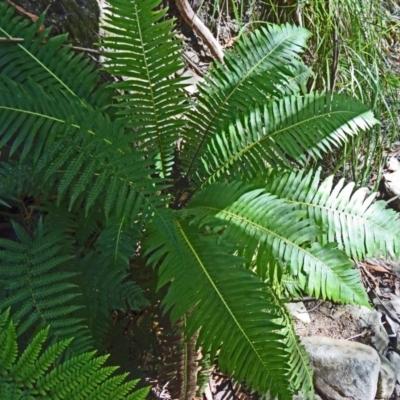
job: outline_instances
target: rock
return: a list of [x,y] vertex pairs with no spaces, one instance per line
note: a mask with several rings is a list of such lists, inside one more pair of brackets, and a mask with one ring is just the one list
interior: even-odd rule
[[386,195],[390,199],[395,198],[393,197],[399,196],[390,203],[391,206],[397,210],[400,210],[400,162],[394,157],[389,159],[386,172],[383,174],[382,181],[383,185]]
[[379,374],[377,389],[376,396],[377,399],[388,399],[392,394],[395,388],[396,382],[396,370],[392,363],[385,357],[379,354],[379,357],[381,362],[381,366]]
[[197,91],[197,84],[204,81],[204,78],[203,78],[199,76],[194,72],[190,70],[186,70],[181,76],[186,78],[186,84],[189,85],[184,87],[184,88],[188,93],[192,95],[196,93]]
[[386,355],[386,357],[396,369],[397,382],[400,383],[400,355],[397,353],[393,351],[389,351]]
[[305,307],[303,302],[298,302],[294,303],[287,303],[286,306],[293,317],[307,324],[311,324],[311,319],[306,308]]
[[314,382],[315,388],[319,395],[325,400],[372,400],[375,398],[380,368],[380,360],[376,351],[370,347],[359,343],[343,340],[324,337],[313,336],[301,339],[310,356],[311,365],[314,371]]
[[372,346],[381,354],[385,353],[389,343],[389,337],[381,322],[382,317],[381,313],[374,310],[371,310],[364,306],[362,306],[357,309],[353,309],[352,314],[353,318],[357,320],[361,328],[363,328],[372,330],[371,335],[369,335],[369,341]]

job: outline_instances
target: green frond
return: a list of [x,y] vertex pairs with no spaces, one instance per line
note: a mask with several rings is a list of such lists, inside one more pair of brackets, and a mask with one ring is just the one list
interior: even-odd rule
[[[59,357],[71,343],[72,339],[66,339],[49,346],[44,345],[49,334],[49,327],[39,331],[31,340],[18,359],[18,346],[15,333],[16,329],[12,321],[7,321],[6,326],[12,329],[2,327],[0,331],[0,337],[15,350],[0,367],[0,394],[2,400],[8,400],[42,398],[97,400],[101,399],[108,400],[144,400],[150,388],[143,388],[136,392],[132,392],[139,380],[124,382],[127,374],[112,376],[117,367],[104,367],[107,356],[98,357],[94,358],[94,352],[81,354],[74,357],[63,363],[59,361]],[[0,319],[8,318],[9,310],[0,313]],[[1,353],[2,358],[6,355]]]
[[340,248],[350,256],[361,260],[367,257],[380,256],[385,257],[389,256],[397,258],[400,254],[400,224],[398,220],[398,213],[389,209],[385,209],[386,204],[383,200],[374,202],[376,194],[367,195],[367,188],[360,188],[354,192],[355,183],[344,184],[343,178],[333,187],[333,176],[330,176],[320,183],[320,170],[307,172],[302,171],[276,175],[268,180],[266,190],[298,208],[306,211],[309,216],[323,229],[324,233],[320,238],[322,244],[329,242],[337,242]]
[[194,110],[188,113],[188,124],[184,132],[185,144],[183,148],[183,159],[187,175],[194,179],[196,175],[196,170],[201,165],[200,158],[206,150],[212,139],[224,129],[226,129],[229,123],[237,118],[237,114],[244,112],[258,104],[262,104],[271,99],[275,99],[284,95],[298,92],[310,74],[309,70],[305,67],[299,55],[304,49],[310,33],[303,28],[287,25],[271,25],[251,33],[248,37],[243,34],[235,44],[235,52],[225,52],[225,65],[218,64],[214,65],[204,84],[199,85],[199,95]]
[[[314,400],[315,396],[313,385],[313,371],[311,367],[308,354],[305,348],[301,343],[295,331],[291,317],[286,307],[283,307],[279,309],[280,318],[276,321],[283,326],[281,332],[285,338],[284,343],[290,356],[290,372],[289,372],[291,387],[296,394],[300,390],[304,399]],[[275,298],[275,302],[279,302],[279,296],[270,287],[270,295]]]
[[[32,169],[30,177],[41,183],[36,189],[36,194],[46,194],[50,196],[56,193],[59,204],[66,195],[69,200],[69,208],[79,205],[85,209],[87,214],[92,207],[101,207],[107,219],[114,216],[125,219],[129,225],[135,223],[138,213],[146,214],[148,209],[153,209],[164,204],[165,199],[155,193],[154,185],[160,183],[160,190],[166,187],[159,180],[151,177],[152,160],[146,159],[144,153],[132,146],[133,138],[119,122],[112,122],[109,117],[94,110],[83,110],[79,105],[59,94],[44,93],[38,85],[22,86],[5,78],[0,80],[0,147],[6,146],[9,142],[14,141],[9,154],[18,153],[20,160],[30,156]],[[36,101],[38,92],[42,101]],[[25,139],[29,133],[29,140]]]
[[144,246],[152,251],[150,261],[154,264],[159,264],[159,287],[169,284],[169,290],[163,301],[165,311],[171,310],[171,319],[176,321],[190,310],[185,331],[188,339],[199,329],[198,346],[201,346],[204,352],[211,351],[211,359],[219,350],[219,366],[240,380],[245,378],[249,385],[262,392],[270,392],[282,399],[291,399],[290,385],[287,374],[289,370],[289,357],[283,344],[284,336],[275,332],[281,327],[275,323],[280,305],[271,297],[264,284],[250,271],[237,266],[243,263],[242,259],[231,254],[234,249],[221,242],[217,243],[214,237],[200,235],[195,228],[181,221],[175,220],[175,227],[177,244],[170,241],[158,230],[151,231],[148,236],[148,244]]
[[[264,279],[269,276],[273,283],[276,275],[280,281],[285,268],[294,276],[307,278],[301,282],[303,289],[312,295],[346,303],[355,303],[369,306],[366,294],[361,282],[358,271],[353,268],[353,263],[339,250],[335,248],[335,244],[318,245],[317,239],[323,232],[311,218],[307,218],[307,212],[261,189],[249,190],[227,206],[226,198],[233,199],[237,190],[238,184],[234,183],[229,185],[221,184],[215,184],[205,189],[195,196],[187,208],[192,213],[199,215],[204,215],[206,219],[215,218],[225,223],[225,229],[223,234],[231,243],[237,243],[242,247],[249,247],[255,250],[257,257],[256,262],[258,275]],[[278,266],[277,272],[273,267]]]
[[286,97],[278,101],[273,101],[263,106],[256,106],[234,118],[227,129],[215,135],[209,142],[206,149],[201,158],[202,166],[198,171],[201,184],[209,183],[227,175],[249,179],[261,174],[266,176],[268,167],[279,168],[292,168],[294,162],[303,165],[308,155],[314,158],[322,158],[322,154],[328,152],[346,142],[348,138],[372,126],[378,122],[367,108],[357,101],[342,95],[331,95],[309,94],[311,95]]
[[63,267],[73,256],[67,236],[56,229],[50,229],[40,221],[32,236],[17,224],[13,224],[18,242],[0,238],[0,282],[1,288],[0,311],[12,306],[15,319],[19,322],[18,335],[23,334],[33,327],[43,327],[49,325],[51,329],[51,337],[58,340],[75,334],[80,336],[73,345],[74,350],[87,349],[91,347],[91,341],[88,330],[81,319],[70,315],[82,307],[74,300],[79,294],[73,281],[74,273],[65,271]]
[[127,127],[135,128],[138,142],[150,151],[161,177],[167,177],[171,172],[173,164],[174,150],[173,144],[179,139],[179,133],[184,123],[182,116],[187,110],[187,103],[184,91],[185,79],[173,77],[183,66],[181,55],[182,51],[180,41],[174,40],[174,25],[173,20],[163,20],[167,9],[158,9],[162,0],[137,0],[131,1],[109,0],[111,7],[105,14],[104,23],[104,29],[110,33],[101,40],[105,48],[104,54],[107,58],[104,69],[115,76],[121,76],[123,80],[110,85],[119,92],[114,98],[118,101],[114,104],[118,109],[117,114]]
[[25,40],[21,43],[0,43],[0,65],[1,73],[21,84],[27,84],[31,79],[47,91],[61,90],[69,97],[97,107],[106,106],[110,103],[110,90],[103,85],[99,86],[99,76],[93,65],[89,63],[89,58],[85,58],[83,53],[77,54],[71,49],[71,45],[63,46],[68,35],[61,35],[52,38],[48,38],[50,27],[38,33],[39,28],[45,19],[43,14],[33,25],[28,19],[15,15],[15,8],[2,1],[0,5],[0,35],[6,38],[21,38]]

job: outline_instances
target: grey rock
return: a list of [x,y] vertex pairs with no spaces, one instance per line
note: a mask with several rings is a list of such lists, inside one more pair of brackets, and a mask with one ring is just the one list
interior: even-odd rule
[[368,346],[355,342],[324,337],[313,336],[301,339],[310,356],[311,365],[314,371],[314,382],[315,388],[319,395],[325,400],[372,400],[375,398],[380,368],[380,360],[376,351]]
[[379,354],[379,356],[381,363],[381,369],[380,367],[378,382],[376,396],[377,399],[388,399],[392,394],[395,388],[396,382],[396,370],[392,363],[385,357]]
[[386,357],[396,369],[397,382],[400,383],[400,355],[397,353],[393,351],[389,351],[386,355]]
[[388,334],[382,325],[381,320],[383,314],[377,311],[368,309],[367,307],[361,306],[362,307],[353,308],[351,312],[354,319],[358,321],[360,327],[363,328],[372,330],[371,335],[369,335],[369,342],[379,353],[383,354],[386,352],[389,342],[389,338]]
[[393,156],[388,162],[387,169],[382,178],[383,186],[387,196],[391,199],[397,196],[399,196],[389,204],[397,210],[400,210],[400,162]]

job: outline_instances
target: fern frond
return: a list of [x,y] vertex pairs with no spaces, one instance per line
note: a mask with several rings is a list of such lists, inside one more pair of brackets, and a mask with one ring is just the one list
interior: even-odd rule
[[166,311],[171,310],[171,319],[176,321],[190,310],[187,320],[186,334],[189,338],[199,329],[198,345],[206,352],[210,350],[212,358],[219,351],[219,366],[233,374],[237,380],[244,379],[257,390],[264,392],[270,391],[281,399],[291,399],[290,385],[287,374],[289,367],[287,363],[289,357],[282,343],[283,336],[275,332],[281,327],[274,322],[280,305],[268,293],[264,285],[252,272],[237,266],[243,263],[243,259],[232,255],[232,249],[224,243],[217,243],[213,237],[201,237],[193,226],[188,225],[182,221],[176,220],[175,225],[176,244],[170,241],[158,230],[151,231],[148,236],[147,253],[151,248],[150,262],[154,264],[161,263],[159,269],[159,287],[170,284],[168,292],[163,302]]
[[199,94],[195,109],[188,114],[188,125],[184,132],[185,145],[183,149],[185,172],[193,180],[196,176],[196,169],[201,165],[200,158],[206,150],[211,140],[233,120],[239,114],[258,104],[263,104],[267,100],[298,92],[299,84],[304,84],[304,77],[310,76],[310,71],[304,67],[299,55],[304,49],[310,33],[305,29],[288,25],[280,26],[270,24],[267,28],[262,28],[252,33],[248,37],[244,35],[235,43],[235,52],[225,52],[225,65],[214,65],[204,84],[199,85]]
[[[353,264],[341,251],[334,248],[335,244],[318,245],[317,239],[322,232],[312,219],[306,218],[307,212],[296,207],[262,189],[251,190],[241,195],[234,202],[226,203],[236,197],[237,183],[227,185],[215,184],[205,189],[195,196],[187,208],[193,213],[226,222],[224,234],[230,242],[237,243],[244,247],[248,246],[257,250],[257,274],[265,279],[267,271],[272,282],[277,274],[280,281],[286,263],[291,274],[299,277],[306,276],[308,281],[301,282],[302,286],[309,294],[347,303],[354,303],[368,305],[368,301],[357,270],[353,269]],[[268,272],[267,267],[275,265],[278,260],[278,272],[271,268]]]
[[[138,400],[144,399],[150,388],[143,388],[136,392],[132,392],[139,380],[124,382],[127,375],[110,376],[118,367],[104,367],[103,363],[107,360],[107,356],[98,357],[94,358],[94,352],[81,354],[70,359],[63,363],[59,364],[59,357],[71,343],[72,339],[66,339],[47,347],[43,350],[49,331],[49,327],[39,331],[31,340],[21,356],[17,360],[17,342],[15,334],[16,329],[12,321],[8,321],[7,326],[12,329],[1,327],[0,336],[15,349],[15,355],[7,360],[7,364],[0,367],[0,392],[2,400],[29,398],[45,398],[94,400],[103,399],[123,400],[127,399]],[[9,310],[0,314],[0,318],[8,317]]]
[[89,63],[89,58],[84,58],[83,53],[75,54],[70,46],[63,46],[68,35],[61,35],[49,39],[50,27],[38,33],[40,27],[44,20],[44,14],[33,24],[27,19],[20,16],[15,16],[15,8],[10,6],[5,2],[0,2],[0,35],[6,38],[24,38],[23,43],[0,43],[0,63],[2,74],[6,75],[11,79],[21,84],[27,84],[31,79],[47,91],[61,90],[68,96],[97,107],[107,106],[110,102],[110,90],[103,85],[99,86],[99,76],[93,65]]
[[249,179],[261,174],[266,177],[268,167],[278,168],[291,168],[294,162],[303,165],[308,155],[315,159],[346,142],[348,138],[372,126],[378,122],[370,111],[365,106],[353,99],[348,98],[342,95],[328,95],[310,94],[303,97],[297,96],[287,97],[264,106],[256,106],[241,115],[237,115],[226,130],[219,133],[210,140],[205,151],[201,157],[202,167],[198,169],[202,184],[208,183],[228,174]]
[[[289,361],[290,369],[289,375],[291,378],[291,387],[296,394],[300,390],[304,399],[314,400],[315,396],[313,385],[313,371],[310,364],[309,356],[305,348],[301,343],[295,331],[291,317],[287,309],[284,307],[279,310],[280,318],[277,322],[284,326],[280,332],[284,335],[285,339],[284,342],[290,355],[290,363]],[[275,297],[275,301],[279,303],[279,297],[271,288],[269,289],[271,297]]]
[[362,260],[367,257],[380,256],[385,257],[389,256],[397,258],[400,254],[400,224],[398,220],[398,213],[389,209],[385,209],[386,205],[385,201],[374,201],[377,194],[366,195],[366,188],[361,188],[354,192],[355,183],[344,184],[343,178],[333,187],[333,176],[330,176],[320,183],[320,170],[307,172],[302,171],[276,175],[268,180],[266,190],[298,208],[306,211],[309,218],[311,218],[323,229],[324,233],[320,238],[322,244],[329,242],[337,242],[342,250],[351,257]]
[[[145,154],[132,146],[132,138],[118,122],[111,122],[110,118],[94,110],[82,110],[79,104],[64,98],[61,94],[43,93],[42,89],[35,85],[22,87],[6,79],[0,80],[0,147],[14,141],[9,153],[20,152],[20,159],[27,157],[33,158],[32,177],[42,185],[36,188],[36,193],[52,195],[56,192],[58,202],[61,202],[64,196],[68,196],[70,209],[77,204],[85,209],[87,214],[92,207],[102,207],[106,218],[114,216],[125,218],[128,224],[136,223],[138,214],[146,215],[149,208],[153,209],[165,204],[165,199],[155,193],[154,185],[160,183],[160,190],[166,187],[159,180],[151,177],[152,160],[145,159]],[[39,103],[36,99],[37,90],[42,95]],[[73,114],[77,121],[72,121],[68,113]],[[29,140],[23,140],[29,132]],[[28,129],[33,124],[35,129]]]
[[162,0],[139,0],[122,2],[117,0],[109,0],[111,7],[105,14],[105,24],[104,29],[111,34],[102,38],[102,42],[105,48],[104,54],[107,58],[104,69],[113,75],[122,77],[122,81],[110,85],[120,92],[114,97],[117,101],[115,105],[118,109],[117,114],[126,126],[134,128],[137,132],[137,141],[150,152],[161,176],[166,178],[171,172],[173,163],[174,149],[173,145],[179,138],[179,133],[185,121],[181,118],[187,109],[185,93],[182,88],[185,84],[185,79],[172,77],[183,67],[181,56],[182,51],[180,41],[174,40],[173,20],[162,20],[166,12],[167,8],[157,10]]
[[3,310],[11,306],[14,311],[14,316],[19,322],[18,336],[22,334],[32,327],[43,327],[49,325],[51,329],[51,335],[53,339],[69,337],[73,334],[80,335],[73,347],[76,351],[91,348],[91,341],[88,330],[81,319],[69,315],[82,307],[73,300],[80,295],[72,281],[75,274],[63,270],[65,263],[73,258],[71,248],[68,253],[68,238],[62,232],[48,228],[41,220],[32,236],[17,224],[13,224],[18,241],[0,239],[0,282],[2,289],[2,294],[0,300],[0,309]]

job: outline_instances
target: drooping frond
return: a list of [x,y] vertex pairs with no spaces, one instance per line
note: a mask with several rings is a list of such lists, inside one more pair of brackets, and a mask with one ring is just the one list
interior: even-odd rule
[[136,130],[137,140],[143,148],[147,148],[156,163],[159,172],[162,177],[166,177],[170,174],[173,163],[174,144],[179,138],[179,133],[183,124],[182,114],[186,112],[187,108],[185,95],[182,89],[185,84],[185,80],[174,76],[182,67],[180,41],[174,40],[173,20],[162,20],[167,10],[166,8],[157,10],[162,0],[134,0],[128,1],[110,0],[110,9],[106,11],[104,29],[109,32],[108,36],[103,37],[102,42],[105,48],[104,55],[107,59],[105,63],[105,69],[113,75],[123,77],[119,82],[112,85],[118,92],[115,105],[118,109],[117,114],[122,120],[126,126]]
[[313,219],[324,231],[324,235],[320,239],[322,244],[329,242],[337,242],[340,248],[350,256],[361,260],[368,256],[396,257],[400,256],[400,225],[397,212],[385,208],[387,204],[383,201],[374,202],[376,195],[375,193],[368,196],[365,187],[354,192],[355,183],[344,184],[343,178],[333,187],[333,176],[330,176],[320,183],[320,170],[307,173],[303,171],[277,175],[268,180],[266,190],[288,203],[307,212],[309,218]]
[[[0,79],[0,146],[8,147],[8,143],[12,142],[10,156],[15,153],[20,156],[20,160],[29,157],[32,164],[31,176],[41,183],[35,193],[51,195],[57,194],[58,203],[64,198],[68,198],[70,210],[76,204],[82,205],[87,214],[92,207],[101,207],[104,211],[106,219],[113,216],[124,218],[127,223],[132,224],[136,222],[138,213],[146,214],[147,210],[162,205],[165,199],[155,193],[154,186],[161,180],[150,177],[152,161],[145,158],[145,154],[132,145],[132,137],[119,122],[112,122],[109,117],[95,110],[82,109],[79,104],[63,97],[60,93],[45,93],[36,85],[22,87],[14,82]],[[41,96],[41,102],[36,101],[38,92]]]
[[246,378],[247,383],[263,393],[268,391],[282,399],[291,399],[290,385],[287,374],[289,367],[287,363],[289,356],[282,341],[285,337],[275,332],[281,327],[274,322],[282,305],[276,303],[276,299],[271,297],[265,286],[251,271],[236,266],[243,263],[243,259],[232,255],[232,249],[224,243],[216,243],[215,238],[198,234],[198,230],[182,221],[175,220],[175,242],[171,241],[157,229],[148,233],[147,253],[151,251],[150,262],[159,266],[159,287],[169,284],[169,290],[163,302],[166,311],[170,309],[172,321],[176,321],[188,312],[186,334],[189,338],[199,329],[198,345],[206,352],[210,351],[213,358],[219,348],[219,364],[222,369],[234,374],[237,381]]
[[294,161],[301,165],[308,155],[314,158],[321,158],[323,154],[344,143],[353,135],[374,125],[377,121],[367,107],[355,100],[342,95],[331,95],[309,94],[311,95],[287,97],[264,106],[257,106],[241,114],[237,115],[226,130],[219,133],[210,140],[205,151],[201,156],[202,166],[198,172],[201,178],[200,183],[205,184],[214,181],[226,173],[233,175],[251,178],[261,173],[265,176],[267,167],[280,168],[291,168]]
[[[226,222],[224,234],[230,242],[237,243],[244,247],[249,247],[257,252],[257,274],[265,279],[268,273],[271,280],[277,275],[281,279],[286,263],[290,273],[300,278],[307,277],[301,283],[303,288],[311,295],[346,303],[369,304],[357,270],[353,269],[353,263],[339,250],[334,248],[335,244],[327,244],[321,247],[317,242],[317,238],[322,232],[312,219],[306,217],[308,213],[261,189],[249,190],[227,206],[226,198],[233,199],[237,190],[238,183],[228,185],[215,184],[203,190],[192,200],[187,209],[196,214]],[[280,267],[276,272],[272,267],[276,266]]]
[[5,38],[24,39],[23,42],[6,42],[0,43],[0,69],[2,74],[6,75],[11,79],[21,84],[26,84],[32,79],[46,91],[60,90],[68,97],[99,107],[108,105],[110,100],[110,90],[106,89],[105,85],[99,86],[99,76],[93,65],[89,63],[89,58],[85,58],[83,53],[77,54],[71,49],[72,45],[64,46],[67,35],[61,35],[52,38],[48,38],[50,27],[40,32],[40,27],[44,20],[44,14],[33,24],[26,18],[16,16],[15,9],[3,1],[0,5],[0,35]]
[[92,348],[90,334],[82,319],[71,315],[83,307],[75,299],[80,295],[73,281],[74,273],[64,270],[65,264],[73,258],[70,240],[63,232],[59,231],[52,226],[50,230],[41,220],[32,236],[17,224],[13,224],[18,241],[0,239],[0,282],[1,286],[0,311],[12,306],[14,318],[19,322],[18,335],[22,334],[32,327],[39,327],[50,326],[52,339],[57,340],[76,335],[77,339],[73,345],[76,351]]
[[186,174],[194,179],[200,163],[200,158],[213,138],[233,120],[237,115],[258,104],[288,94],[299,92],[299,83],[303,84],[310,74],[309,70],[304,67],[299,55],[304,49],[310,33],[303,28],[287,25],[278,26],[270,24],[267,28],[262,28],[252,33],[248,37],[244,35],[235,43],[235,52],[226,52],[224,65],[214,65],[204,84],[199,85],[199,94],[194,110],[188,114],[188,123],[184,133],[185,143],[183,149]]
[[127,374],[113,375],[117,367],[106,367],[102,366],[109,356],[94,357],[95,352],[80,354],[63,363],[58,363],[59,357],[68,347],[73,339],[66,339],[49,346],[45,346],[45,342],[49,334],[49,327],[39,331],[31,340],[22,354],[18,357],[18,346],[16,336],[16,327],[8,318],[9,310],[0,314],[1,325],[0,330],[0,395],[2,400],[12,400],[26,398],[47,398],[68,399],[72,398],[90,400],[106,399],[121,400],[144,400],[150,388],[144,388],[132,393],[138,381],[125,381]]

